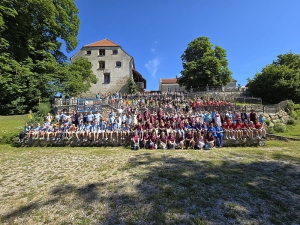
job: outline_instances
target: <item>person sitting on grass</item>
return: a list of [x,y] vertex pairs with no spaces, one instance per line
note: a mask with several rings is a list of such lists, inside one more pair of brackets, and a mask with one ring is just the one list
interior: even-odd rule
[[195,148],[200,150],[204,148],[205,144],[204,135],[203,137],[204,133],[203,131],[198,131],[197,134],[195,144]]
[[159,140],[159,147],[162,149],[167,149],[167,136],[166,136],[164,131],[162,131],[161,134],[161,136]]
[[171,130],[167,138],[168,148],[171,149],[175,149],[176,145],[175,136],[173,129],[172,132]]
[[133,136],[132,139],[132,148],[135,150],[139,150],[140,148],[140,138],[137,131],[135,131]]
[[184,145],[184,141],[183,143],[184,139],[182,133],[183,132],[177,131],[176,138],[175,137],[176,146],[180,148],[181,149],[183,149]]
[[209,150],[211,150],[215,147],[214,146],[215,139],[212,132],[208,132],[208,136],[206,137],[205,142],[208,146]]
[[188,132],[185,137],[185,145],[186,149],[189,149],[191,147],[193,150],[195,145],[195,144],[193,132],[192,134],[191,130],[188,130]]
[[141,144],[141,147],[146,149],[149,148],[149,140],[150,136],[147,130],[146,132],[145,130]]
[[223,146],[223,130],[222,126],[219,126],[216,122],[215,126],[216,134],[216,142],[218,147],[222,148]]
[[155,149],[157,149],[157,140],[158,138],[155,130],[153,130],[149,140],[149,145],[152,150]]

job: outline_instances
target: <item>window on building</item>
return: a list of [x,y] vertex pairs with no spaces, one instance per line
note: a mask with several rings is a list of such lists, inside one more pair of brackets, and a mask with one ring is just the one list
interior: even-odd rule
[[105,73],[104,76],[104,83],[106,84],[110,83],[110,74],[109,73]]
[[99,61],[99,69],[105,69],[105,61]]
[[113,50],[112,53],[113,55],[117,55],[118,54],[118,50]]
[[105,49],[99,49],[99,56],[105,56]]
[[168,88],[168,92],[171,92],[171,88]]
[[121,67],[122,65],[123,64],[119,61],[116,62],[116,67]]
[[91,50],[87,50],[86,53],[88,55],[90,55],[91,54]]

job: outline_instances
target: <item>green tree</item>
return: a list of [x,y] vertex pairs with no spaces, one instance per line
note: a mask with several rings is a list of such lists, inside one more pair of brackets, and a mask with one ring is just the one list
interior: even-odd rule
[[83,57],[79,57],[81,58],[78,58],[67,67],[67,72],[63,74],[60,74],[66,79],[62,82],[65,90],[62,92],[67,93],[71,96],[76,96],[83,92],[84,92],[88,91],[91,86],[91,83],[96,84],[98,80],[97,79],[95,75],[93,74],[92,67],[91,63],[85,58]]
[[138,93],[138,88],[136,84],[133,79],[134,78],[129,78],[127,82],[128,91],[127,89],[128,94],[134,94]]
[[248,79],[248,84],[249,90],[253,96],[262,98],[264,102],[273,103],[277,103],[283,100],[288,99],[300,104],[300,54],[286,53],[288,54],[281,54],[277,56],[277,60],[263,68],[260,73],[256,73],[253,79]]
[[231,76],[232,72],[228,68],[228,63],[227,59],[226,50],[225,50],[219,46],[213,46],[210,42],[208,37],[199,37],[189,43],[187,48],[181,57],[183,66],[183,70],[181,71],[181,75],[178,79],[179,84],[188,88],[193,87],[203,87],[207,85],[212,86],[218,86],[225,85],[232,80]]
[[29,110],[39,102],[49,99],[56,91],[60,91],[67,95],[77,95],[81,92],[87,91],[91,83],[95,83],[97,80],[91,69],[91,65],[85,60],[80,59],[73,63],[69,63],[67,58],[62,51],[63,46],[67,52],[74,50],[78,43],[77,37],[79,26],[78,10],[73,0],[2,0],[0,7],[0,64],[1,94],[0,98],[1,102],[0,111],[1,114],[10,114],[23,113]]
[[78,10],[73,0],[55,0],[51,1],[45,0],[4,0],[2,6],[4,9],[9,8],[16,12],[13,17],[11,14],[3,13],[2,14],[3,21],[5,28],[1,33],[1,36],[9,42],[8,48],[6,48],[6,52],[10,53],[13,58],[20,62],[30,57],[35,63],[35,60],[42,60],[49,56],[44,52],[49,52],[55,57],[58,62],[64,62],[67,58],[61,51],[62,44],[65,44],[67,52],[69,52],[75,49],[78,43],[77,38],[79,26]]

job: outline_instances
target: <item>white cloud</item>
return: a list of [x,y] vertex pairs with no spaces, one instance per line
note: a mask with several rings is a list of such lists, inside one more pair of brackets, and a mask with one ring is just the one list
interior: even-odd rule
[[155,48],[151,48],[150,51],[153,53],[155,53],[156,49]]
[[155,78],[157,70],[158,70],[158,66],[160,65],[161,60],[157,57],[153,58],[153,59],[148,61],[145,65],[145,66],[151,75],[153,79],[154,78]]

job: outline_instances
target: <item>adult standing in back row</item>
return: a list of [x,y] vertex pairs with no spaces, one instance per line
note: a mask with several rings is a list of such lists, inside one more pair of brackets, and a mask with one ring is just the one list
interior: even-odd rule
[[257,116],[254,110],[255,109],[251,109],[251,111],[249,115],[249,120],[253,122],[257,120]]

